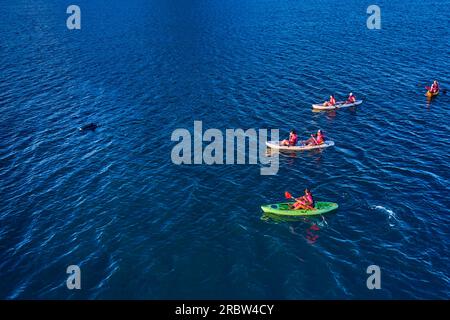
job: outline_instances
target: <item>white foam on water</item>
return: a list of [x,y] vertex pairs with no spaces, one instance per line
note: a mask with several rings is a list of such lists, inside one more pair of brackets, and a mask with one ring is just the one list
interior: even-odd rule
[[323,227],[328,226],[328,224],[324,216],[322,216],[322,221],[317,223],[317,226],[318,224],[321,228],[325,228]]
[[394,223],[390,221],[398,221],[398,219],[394,211],[392,210],[379,205],[375,205],[370,208],[376,210],[381,211],[388,214],[389,226],[394,226]]

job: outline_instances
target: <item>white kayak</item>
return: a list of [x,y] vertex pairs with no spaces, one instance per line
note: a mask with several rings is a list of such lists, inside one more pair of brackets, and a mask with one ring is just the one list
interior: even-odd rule
[[325,106],[322,104],[314,104],[311,106],[315,109],[320,110],[331,110],[349,107],[360,105],[363,101],[362,100],[358,100],[353,103],[337,102],[336,105],[332,106]]
[[326,148],[335,145],[334,141],[325,141],[323,144],[317,145],[306,146],[302,145],[288,146],[284,146],[280,145],[281,141],[266,141],[266,146],[272,149],[283,151],[302,151],[318,149]]

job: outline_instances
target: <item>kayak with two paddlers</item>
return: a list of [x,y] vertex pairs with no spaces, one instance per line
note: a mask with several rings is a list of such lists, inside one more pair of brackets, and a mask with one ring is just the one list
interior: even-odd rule
[[322,110],[332,110],[342,108],[350,107],[359,105],[364,101],[360,100],[356,100],[356,97],[352,94],[354,93],[350,93],[346,101],[336,101],[334,95],[331,95],[329,100],[324,102],[325,103],[318,104],[314,104],[311,106],[315,109]]
[[334,146],[334,142],[326,140],[325,136],[321,130],[318,130],[316,135],[311,134],[311,137],[307,140],[298,142],[298,136],[295,130],[290,131],[289,139],[284,140],[280,141],[267,141],[266,144],[269,148],[277,150],[286,151],[300,151],[309,150],[320,149],[332,146]]

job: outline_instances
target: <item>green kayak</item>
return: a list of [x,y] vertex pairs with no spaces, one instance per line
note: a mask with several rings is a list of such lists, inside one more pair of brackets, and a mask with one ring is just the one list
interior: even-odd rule
[[289,204],[293,204],[293,202],[288,203],[284,203],[272,204],[261,206],[262,210],[266,213],[270,213],[278,215],[289,216],[308,216],[324,214],[334,210],[338,208],[338,204],[330,202],[316,202],[315,209],[309,210],[294,210],[289,208]]

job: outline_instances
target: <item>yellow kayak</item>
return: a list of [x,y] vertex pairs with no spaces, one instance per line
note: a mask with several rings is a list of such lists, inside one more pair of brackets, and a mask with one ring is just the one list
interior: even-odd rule
[[430,98],[437,96],[439,93],[439,91],[438,91],[434,93],[429,92],[431,91],[427,91],[426,95],[429,99]]

